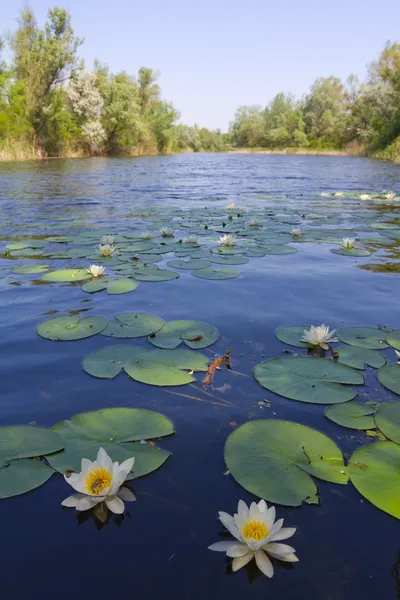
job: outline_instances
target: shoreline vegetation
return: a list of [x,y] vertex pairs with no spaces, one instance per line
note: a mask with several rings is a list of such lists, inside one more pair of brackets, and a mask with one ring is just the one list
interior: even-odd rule
[[297,98],[289,93],[279,93],[266,105],[239,106],[227,133],[198,126],[189,126],[179,122],[180,113],[173,103],[162,98],[157,71],[144,66],[135,74],[111,72],[107,65],[97,60],[90,71],[77,53],[84,41],[75,35],[68,11],[60,8],[50,9],[43,27],[39,25],[31,8],[24,8],[18,17],[15,32],[7,36],[9,63],[4,60],[5,43],[0,38],[0,162],[52,158],[74,158],[92,156],[138,156],[187,152],[220,152],[270,154],[343,155],[372,157],[400,162],[400,43],[388,42],[376,61],[370,64],[367,77],[363,82],[352,74],[345,82],[334,76],[317,78],[303,97]]

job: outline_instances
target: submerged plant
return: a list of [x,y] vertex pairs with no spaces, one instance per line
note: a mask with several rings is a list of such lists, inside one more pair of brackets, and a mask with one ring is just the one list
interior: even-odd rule
[[316,327],[312,325],[309,330],[304,330],[301,340],[306,343],[313,347],[319,347],[325,350],[329,350],[329,344],[338,341],[338,338],[334,335],[337,330],[330,330],[329,326],[323,324]]
[[293,228],[290,233],[294,237],[299,237],[303,235],[303,232],[301,228]]
[[162,237],[173,237],[174,233],[172,229],[167,227],[165,227],[160,229],[160,234],[161,232]]
[[356,240],[354,239],[356,238],[346,238],[348,237],[342,239],[341,246],[345,249],[351,249],[355,247]]
[[111,257],[116,255],[117,254],[117,250],[115,246],[114,245],[106,244],[100,244],[99,247],[99,251],[102,256],[107,257]]
[[105,271],[105,267],[103,266],[92,264],[86,269],[87,273],[88,273],[94,277],[98,277],[103,275]]
[[106,507],[115,514],[122,514],[125,508],[124,501],[134,501],[135,497],[131,490],[122,486],[133,467],[135,458],[126,459],[123,463],[113,462],[107,453],[103,448],[99,448],[96,460],[92,461],[82,457],[81,466],[81,472],[65,476],[65,479],[78,493],[68,497],[61,503],[63,506],[76,508],[77,511],[84,511],[94,508],[96,516],[102,520],[101,515],[104,515],[104,505],[100,508],[101,503],[105,503]]
[[236,238],[234,235],[226,234],[220,237],[220,245],[227,246],[234,246],[236,243]]
[[208,546],[210,550],[225,552],[227,556],[233,558],[232,569],[235,572],[246,565],[254,558],[258,567],[263,574],[271,578],[274,572],[272,563],[268,555],[281,561],[294,563],[299,560],[295,554],[295,549],[285,544],[277,543],[279,541],[288,539],[294,535],[296,528],[283,528],[283,519],[275,520],[276,513],[274,505],[268,509],[266,502],[262,499],[257,505],[254,501],[249,508],[244,501],[239,500],[237,512],[233,517],[224,512],[219,512],[219,518],[226,529],[236,538],[235,540],[218,542]]
[[105,235],[100,238],[100,244],[103,245],[114,245],[115,243],[115,236],[111,235]]

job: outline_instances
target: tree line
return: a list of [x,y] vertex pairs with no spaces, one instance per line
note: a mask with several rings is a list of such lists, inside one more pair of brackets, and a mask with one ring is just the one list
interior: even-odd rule
[[26,158],[39,156],[124,155],[191,150],[196,151],[223,151],[233,147],[344,149],[359,154],[380,154],[389,158],[400,158],[400,43],[388,43],[376,61],[370,64],[365,82],[352,75],[344,82],[335,77],[318,78],[304,97],[297,99],[291,94],[280,93],[266,106],[239,106],[227,133],[179,123],[179,113],[172,103],[162,99],[156,71],[143,66],[134,76],[125,72],[114,73],[105,65],[96,60],[93,70],[88,71],[78,53],[83,40],[75,35],[68,11],[58,8],[50,10],[43,28],[39,27],[32,9],[26,8],[20,12],[16,30],[8,40],[11,59],[8,64],[3,58],[4,42],[0,41],[0,158]]

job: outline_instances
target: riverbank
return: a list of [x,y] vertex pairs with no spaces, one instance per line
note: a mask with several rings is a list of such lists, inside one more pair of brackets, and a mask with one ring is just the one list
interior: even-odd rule
[[343,150],[321,149],[315,149],[291,147],[287,148],[236,148],[228,151],[228,153],[237,154],[271,154],[308,155],[347,156],[353,156],[356,154]]

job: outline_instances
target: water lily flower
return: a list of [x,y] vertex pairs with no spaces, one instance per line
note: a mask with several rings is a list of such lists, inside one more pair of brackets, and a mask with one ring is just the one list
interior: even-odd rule
[[329,344],[338,341],[338,338],[334,336],[336,330],[330,331],[329,327],[323,324],[317,327],[311,326],[310,330],[304,330],[302,335],[301,341],[305,342],[311,346],[316,347],[320,347],[325,350],[329,350]]
[[346,238],[348,237],[342,239],[341,246],[345,249],[351,249],[355,247],[356,240],[353,238]]
[[160,229],[160,234],[161,232],[162,237],[173,237],[174,233],[172,229],[167,227]]
[[140,234],[140,238],[143,240],[151,240],[152,238],[151,233],[146,231]]
[[378,197],[383,199],[387,199],[390,200],[396,198],[396,194],[397,193],[384,190]]
[[227,205],[227,209],[232,210],[236,208],[236,207],[235,203],[230,203],[232,204]]
[[261,223],[259,219],[258,218],[254,218],[249,221],[249,226],[254,227],[261,227]]
[[227,556],[233,558],[232,569],[235,572],[246,565],[254,558],[260,571],[269,578],[273,577],[274,570],[269,556],[285,562],[299,562],[294,549],[290,546],[277,542],[288,539],[294,535],[296,528],[283,528],[283,519],[275,520],[275,506],[268,508],[266,502],[262,499],[258,504],[253,502],[249,508],[244,501],[239,500],[237,512],[233,517],[224,512],[219,512],[219,518],[226,529],[236,538],[235,540],[218,542],[211,545],[209,549],[215,551],[226,552]]
[[105,271],[105,267],[103,266],[92,264],[86,269],[87,273],[88,273],[94,277],[98,277],[103,275]]
[[368,194],[360,194],[360,199],[362,200],[366,200],[370,199],[370,195]]
[[69,476],[64,476],[67,483],[73,487],[78,493],[68,497],[61,503],[63,506],[76,508],[77,511],[85,511],[95,507],[104,501],[109,510],[116,514],[122,514],[124,511],[124,501],[135,501],[135,496],[129,489],[122,486],[133,467],[135,459],[134,456],[120,464],[117,462],[113,462],[107,453],[103,448],[99,448],[96,460],[94,462],[82,457],[80,473],[73,473]]
[[234,246],[236,242],[236,239],[234,235],[226,234],[220,237],[220,245],[227,246]]
[[103,245],[114,245],[115,243],[115,237],[112,235],[105,235],[100,238],[100,244]]
[[329,197],[330,195],[330,194],[326,192],[323,192],[318,195],[321,197]]
[[117,254],[117,250],[115,246],[114,245],[106,244],[100,244],[99,247],[99,251],[101,255],[107,257],[111,257]]
[[303,235],[302,229],[300,228],[293,228],[291,231],[291,235],[294,237],[299,237]]
[[342,192],[336,192],[332,195],[334,195],[334,197],[343,197],[344,193]]
[[191,244],[197,244],[198,240],[197,236],[193,235],[189,235],[184,241],[184,243]]

